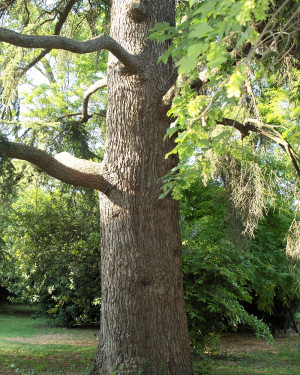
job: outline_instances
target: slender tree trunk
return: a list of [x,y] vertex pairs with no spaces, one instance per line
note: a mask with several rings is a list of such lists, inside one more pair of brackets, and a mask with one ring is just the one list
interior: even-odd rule
[[157,64],[157,60],[167,46],[147,40],[150,30],[156,22],[166,21],[174,24],[175,0],[149,0],[133,6],[131,0],[112,0],[112,11],[111,35],[131,53],[139,54],[144,62],[143,74],[129,74],[113,56],[109,56],[108,82],[107,135],[104,163],[106,167],[105,176],[114,187],[107,196],[100,193],[101,234],[102,242],[102,295],[100,344],[96,356],[96,365],[91,373],[105,375],[115,373],[128,375],[147,374],[192,375],[189,348],[189,342],[183,294],[181,262],[181,246],[178,203],[171,198],[159,200],[161,179],[176,163],[175,158],[165,159],[165,154],[174,147],[170,140],[163,141],[166,130],[171,124],[162,103],[162,97],[174,83],[174,73],[172,64]]

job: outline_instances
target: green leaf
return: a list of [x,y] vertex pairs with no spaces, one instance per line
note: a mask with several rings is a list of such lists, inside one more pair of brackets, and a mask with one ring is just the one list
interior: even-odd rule
[[189,33],[188,38],[196,38],[200,39],[201,38],[210,32],[215,30],[205,21],[199,24]]
[[183,131],[176,139],[175,141],[176,143],[180,143],[183,142],[187,135],[188,134],[187,131]]
[[247,40],[249,36],[250,29],[248,27],[242,36],[239,40],[236,46],[237,47],[241,46],[245,40]]
[[232,135],[231,131],[227,130],[223,131],[219,134],[214,137],[213,136],[214,142],[217,142],[224,138]]
[[202,18],[206,18],[209,14],[210,13],[214,10],[216,5],[216,1],[215,0],[211,0],[204,3],[199,7],[192,13],[192,16],[194,16],[200,13],[202,14]]
[[289,129],[287,129],[283,132],[282,137],[282,139],[285,139],[288,135],[289,133],[293,131],[296,127],[296,125],[293,126]]
[[232,30],[236,32],[241,32],[242,30],[242,26],[240,24],[236,23],[232,25]]
[[198,60],[198,58],[193,56],[183,56],[176,64],[177,67],[178,65],[178,73],[181,74],[188,73],[193,70],[197,66]]
[[200,147],[210,147],[210,141],[207,139],[199,139],[197,143],[199,146]]
[[227,56],[221,55],[219,56],[207,64],[208,67],[213,68],[217,66],[219,66],[224,63],[227,62],[228,58]]
[[187,56],[199,57],[198,56],[203,53],[208,49],[209,45],[208,43],[197,43],[190,45],[187,49]]
[[169,195],[169,194],[172,190],[173,189],[169,189],[165,190],[159,197],[159,200],[163,199]]
[[297,118],[300,114],[300,106],[297,106],[292,113],[292,118]]
[[237,98],[241,96],[241,93],[242,83],[245,81],[246,77],[242,70],[243,69],[237,68],[233,74],[231,76],[227,84],[226,83],[227,89],[227,94],[229,98],[233,97]]
[[169,23],[165,22],[161,22],[163,23],[156,23],[154,27],[150,30],[153,31],[164,31],[170,28],[170,27]]
[[168,128],[166,132],[166,134],[164,138],[164,141],[168,136],[169,138],[178,131],[178,129],[175,125],[174,127]]

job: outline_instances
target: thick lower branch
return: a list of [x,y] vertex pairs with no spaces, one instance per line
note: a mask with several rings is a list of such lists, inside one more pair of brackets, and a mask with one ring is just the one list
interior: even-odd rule
[[136,72],[142,70],[142,65],[138,56],[131,54],[111,37],[107,35],[102,35],[92,39],[84,41],[78,41],[65,37],[53,35],[28,35],[20,33],[0,27],[0,41],[9,43],[19,47],[28,48],[59,49],[66,50],[74,53],[83,54],[99,51],[105,49],[109,51],[131,72]]
[[28,161],[40,168],[51,176],[61,181],[75,186],[96,189],[107,195],[113,186],[106,180],[102,174],[102,164],[86,160],[76,158],[66,152],[60,153],[54,157],[42,150],[29,146],[17,143],[2,141],[0,144],[0,152],[11,158],[15,158]]

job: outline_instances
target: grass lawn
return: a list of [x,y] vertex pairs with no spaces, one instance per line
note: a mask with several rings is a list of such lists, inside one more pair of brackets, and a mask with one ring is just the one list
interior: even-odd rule
[[30,309],[26,309],[15,306],[2,306],[0,309],[0,374],[7,375],[17,374],[22,375],[55,375],[53,374],[77,375],[85,373],[90,362],[94,355],[95,348],[97,347],[97,338],[98,330],[94,329],[69,329],[51,326],[48,320],[44,318],[33,319],[29,316],[34,312]]
[[[33,309],[15,306],[0,306],[0,375],[7,375],[79,375],[86,374],[90,362],[93,358],[98,339],[98,329],[68,329],[51,326],[45,318],[31,319]],[[272,346],[264,341],[255,339],[253,336],[233,334],[223,336],[219,347],[214,355],[208,355],[200,361],[195,358],[194,365],[195,375],[300,375],[300,337],[279,338],[275,340],[276,344]]]
[[222,337],[220,346],[215,355],[209,355],[200,362],[194,361],[195,375],[273,375],[300,375],[300,337],[276,338],[274,347],[263,340],[259,340],[254,337],[249,335],[230,334]]

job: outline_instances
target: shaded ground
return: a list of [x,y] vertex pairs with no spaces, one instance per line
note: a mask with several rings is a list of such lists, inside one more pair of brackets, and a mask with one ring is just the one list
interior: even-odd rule
[[220,345],[213,355],[209,355],[202,361],[195,364],[195,375],[274,375],[300,375],[300,337],[275,338],[275,344],[272,345],[261,339],[259,340],[250,335],[232,334],[222,336]]
[[[287,349],[293,347],[299,350],[299,361],[300,359],[300,336],[292,336],[281,338],[275,338],[275,343],[276,344],[272,345],[262,339],[258,339],[255,337],[250,335],[234,334],[230,334],[222,336],[219,351],[222,353],[238,354],[242,353],[247,354],[270,352],[274,354],[278,353],[283,349]],[[300,366],[299,368],[299,375],[300,375]]]
[[[254,353],[264,351],[262,352],[270,351],[274,350],[275,347],[264,340],[258,339],[252,335],[232,334],[228,334],[223,336],[222,336],[219,350],[221,353],[240,354],[241,352],[246,353]],[[290,339],[290,338],[285,339],[276,339],[276,347],[285,343],[292,342],[294,341],[294,338]]]
[[[9,311],[0,311],[0,375],[83,375],[88,373],[87,369],[93,357],[98,341],[98,329],[69,329],[50,326],[45,318],[30,319],[30,314],[9,309]],[[200,359],[195,357],[195,375],[300,375],[300,337],[276,338],[274,347],[263,340],[258,340],[250,335],[228,334],[221,337],[220,344],[212,354]]]

